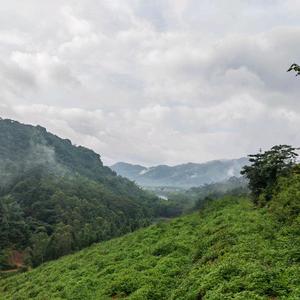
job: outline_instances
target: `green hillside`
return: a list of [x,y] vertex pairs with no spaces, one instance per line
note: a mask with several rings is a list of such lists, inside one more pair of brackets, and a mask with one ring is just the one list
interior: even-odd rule
[[[298,192],[300,179],[297,175],[291,183],[283,182],[284,189],[275,196],[272,210],[265,208],[256,208],[249,199],[228,197],[211,203],[202,211],[142,229],[128,235],[98,244],[76,253],[45,264],[29,272],[13,276],[0,280],[1,299],[44,299],[149,299],[223,299],[300,299],[300,254],[299,216],[292,217],[292,213],[299,202]],[[282,209],[282,205],[290,208],[285,210],[285,216],[290,216],[288,222],[278,218]],[[294,205],[286,206],[284,199],[296,196]]]
[[[111,170],[103,166],[99,155],[90,150],[72,145],[70,141],[61,139],[40,127],[27,126],[10,120],[0,120],[0,267],[0,299],[22,300],[33,299],[45,300],[60,299],[80,300],[91,299],[154,299],[192,300],[255,299],[300,299],[300,166],[297,162],[296,148],[286,145],[278,145],[265,152],[250,155],[249,164],[241,170],[247,179],[250,195],[242,197],[245,186],[235,181],[231,183],[233,190],[228,190],[226,185],[214,185],[186,192],[186,197],[198,207],[200,211],[172,220],[166,219],[146,228],[140,229],[163,216],[171,216],[180,200],[164,201],[138,188],[133,182],[118,176]],[[226,197],[215,199],[228,192]]]
[[26,125],[12,120],[4,120],[0,118],[0,271],[18,267],[36,266],[44,262],[78,250],[97,242],[101,241],[127,233],[151,223],[153,219],[163,215],[167,208],[165,204],[156,197],[142,190],[129,180],[119,176],[109,168],[104,166],[98,154],[89,149],[74,145],[68,140],[62,139],[39,126]]

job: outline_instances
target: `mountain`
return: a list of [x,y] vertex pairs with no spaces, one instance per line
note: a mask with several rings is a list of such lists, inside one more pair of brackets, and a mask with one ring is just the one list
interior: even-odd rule
[[121,162],[119,162],[110,167],[113,170],[118,174],[122,176],[130,179],[135,181],[141,176],[145,173],[146,173],[148,169],[146,167],[139,165],[132,164]]
[[67,139],[62,139],[46,131],[46,129],[40,126],[25,125],[13,120],[6,120],[0,119],[0,157],[1,161],[0,166],[0,183],[2,186],[7,184],[14,178],[34,168],[38,168],[42,166],[50,173],[59,175],[72,174],[79,174],[93,180],[103,180],[109,177],[115,177],[115,175],[108,167],[104,167],[99,155],[85,147],[72,145],[71,141]]
[[[13,275],[3,274],[10,277],[0,279],[0,298],[5,300],[22,299],[91,299],[123,299],[140,300],[155,299],[168,300],[205,299],[209,300],[220,299],[262,300],[273,299],[300,299],[299,230],[299,216],[293,225],[292,219],[285,223],[278,221],[271,212],[263,208],[256,208],[249,199],[228,197],[211,203],[202,211],[166,222],[162,222],[119,238],[94,245],[77,253],[43,265],[23,274]],[[280,215],[287,216],[285,212]]]
[[239,178],[240,174],[241,168],[248,163],[248,158],[239,158],[241,159],[223,160],[217,160],[199,164],[194,163],[190,163],[173,166],[161,165],[147,168],[139,165],[134,165],[121,162],[115,164],[110,168],[118,174],[131,180],[135,181],[138,185],[146,187],[156,187],[160,186],[179,187],[187,188],[226,180],[234,176]]
[[[0,119],[0,269],[8,269],[15,265],[31,265],[35,266],[43,262],[77,250],[96,242],[108,239],[134,230],[140,227],[150,224],[153,218],[159,217],[160,205],[160,200],[154,196],[142,190],[129,180],[119,176],[109,168],[104,166],[99,155],[91,150],[81,146],[74,146],[70,140],[60,138],[48,132],[45,128],[38,126],[25,125],[15,121],[6,119]],[[13,259],[18,256],[18,263]]]

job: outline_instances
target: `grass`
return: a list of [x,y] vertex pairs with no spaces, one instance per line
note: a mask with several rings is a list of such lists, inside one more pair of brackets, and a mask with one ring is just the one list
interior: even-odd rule
[[248,199],[225,198],[212,203],[203,211],[148,227],[122,237],[98,244],[76,253],[45,264],[29,272],[15,275],[0,280],[0,299],[26,300],[31,299],[49,300],[68,299],[76,300],[91,299],[171,299],[177,300],[200,299],[220,300],[233,299],[300,299],[300,277],[299,232],[293,228],[279,226],[266,209],[255,209]]

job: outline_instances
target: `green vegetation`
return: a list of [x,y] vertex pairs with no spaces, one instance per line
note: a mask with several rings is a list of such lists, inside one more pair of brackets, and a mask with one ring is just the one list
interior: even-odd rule
[[[25,125],[9,120],[0,120],[0,269],[4,270],[22,266],[36,266],[44,262],[78,250],[97,242],[121,235],[150,224],[153,219],[164,215],[165,204],[153,195],[140,189],[132,182],[119,176],[108,168],[103,166],[99,155],[88,149],[72,145],[69,140],[64,140],[48,132],[44,128]],[[15,251],[18,252],[18,262],[13,258]]]
[[[279,146],[271,154],[259,156],[261,167],[267,162],[263,158],[267,157],[268,164],[261,178],[270,178],[270,174],[275,175],[259,193],[255,194],[255,185],[251,185],[254,199],[259,199],[268,192],[267,206],[262,206],[263,202],[252,201],[248,197],[229,196],[213,201],[206,202],[205,208],[196,213],[166,222],[162,222],[119,238],[98,244],[79,252],[45,264],[29,272],[4,278],[0,282],[0,291],[5,299],[130,299],[203,299],[207,300],[224,299],[300,299],[300,182],[299,167],[290,156],[291,147]],[[256,159],[246,171],[246,175],[258,171]],[[280,159],[274,160],[282,149],[289,149]]]
[[172,188],[168,187],[150,188],[154,193],[168,198],[168,201],[163,202],[161,206],[165,207],[164,215],[177,216],[183,214],[190,213],[196,209],[202,208],[208,201],[220,198],[226,195],[237,196],[247,196],[249,193],[248,185],[248,181],[243,177],[232,177],[227,180],[219,182],[204,185],[199,187],[195,187],[188,189]]
[[142,226],[149,225],[152,216],[156,213],[150,204],[144,203],[141,196],[140,203],[124,195],[123,197],[112,193],[105,186],[82,177],[66,178],[44,177],[36,179],[31,177],[19,181],[7,195],[1,198],[0,209],[3,219],[1,220],[0,243],[2,249],[12,248],[18,250],[23,250],[24,254],[27,259],[26,264],[35,266],[46,260],[58,258],[60,256],[85,247],[95,242],[103,240],[132,231]]
[[295,151],[296,149],[291,146],[287,145],[278,145],[271,148],[270,150],[249,156],[250,157],[249,161],[251,165],[244,166],[241,174],[246,176],[249,180],[249,187],[251,191],[253,198],[254,202],[262,206],[272,199],[274,188],[277,184],[278,178],[282,177],[286,177],[290,175],[292,170],[296,165],[296,159],[298,155]]
[[[140,189],[133,183],[103,166],[99,156],[90,150],[72,145],[70,141],[60,139],[40,127],[27,126],[8,120],[0,120],[0,268],[5,271],[0,273],[0,299],[14,300],[81,299],[171,299],[175,300],[256,299],[300,299],[300,167],[296,163],[297,155],[293,147],[285,145],[274,146],[271,150],[250,156],[250,165],[244,167],[243,173],[249,182],[251,197],[247,196],[246,178],[234,178],[229,181],[192,189],[176,195],[170,201],[160,200],[151,194]],[[198,212],[141,229],[159,217],[170,217],[187,211],[193,208],[202,208]],[[24,273],[23,265],[37,267]],[[15,266],[21,274],[14,274],[10,269]],[[132,232],[122,237],[115,237]]]
[[[203,211],[167,222],[163,222],[121,237],[95,245],[79,252],[45,264],[31,271],[0,280],[0,290],[3,299],[119,299],[235,299],[299,299],[300,295],[300,227],[299,216],[295,215],[294,207],[299,207],[300,199],[299,195],[300,177],[295,175],[291,184],[283,180],[281,184],[283,190],[277,194],[270,210],[263,208],[256,209],[249,199],[229,197],[212,202]],[[293,203],[290,207],[288,221],[281,217],[281,206],[286,206],[287,198]]]

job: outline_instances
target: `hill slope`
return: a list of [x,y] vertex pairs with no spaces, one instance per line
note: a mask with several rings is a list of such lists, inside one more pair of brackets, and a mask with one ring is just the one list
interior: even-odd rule
[[1,299],[119,299],[123,298],[130,299],[207,299],[213,300],[220,299],[300,299],[300,287],[299,242],[298,232],[289,225],[280,224],[264,209],[255,209],[248,199],[226,198],[212,203],[204,211],[139,230],[131,234],[96,245],[77,253],[43,265],[32,271],[0,280]]
[[[232,196],[242,196],[247,197],[249,194],[248,184],[247,180],[243,177],[232,177],[227,180],[220,182],[208,184],[199,187],[195,187],[188,189],[179,189],[175,191],[167,187],[161,187],[151,188],[153,192],[154,192],[161,197],[164,197],[168,199],[169,207],[170,209],[170,204],[173,203],[173,216],[176,208],[182,213],[186,213],[194,211],[201,208],[208,201],[220,198],[231,195]],[[168,210],[172,213],[171,209]]]
[[70,140],[60,138],[46,131],[46,129],[40,126],[34,126],[22,124],[16,121],[5,119],[0,119],[0,171],[0,181],[2,185],[27,171],[39,166],[48,167],[48,170],[60,175],[67,173],[77,173],[92,179],[102,179],[106,177],[115,175],[108,167],[104,167],[100,159],[100,156],[91,150],[80,146],[73,146]]
[[218,160],[200,164],[191,163],[173,166],[162,165],[148,168],[138,165],[134,165],[120,162],[110,167],[115,171],[115,172],[134,181],[141,186],[155,187],[159,186],[180,187],[188,188],[189,187],[200,186],[205,184],[223,181],[228,179],[233,176],[239,177],[240,175],[241,168],[248,163],[248,158],[239,158],[241,159],[225,160]]
[[52,259],[82,248],[93,243],[126,233],[149,224],[152,218],[158,214],[160,200],[138,188],[133,182],[119,176],[109,168],[103,165],[98,154],[86,148],[74,145],[68,140],[62,139],[48,132],[43,127],[26,125],[15,121],[0,119],[0,270],[12,267],[13,263],[11,258],[13,251],[22,252],[17,255],[23,258],[23,263],[27,265],[37,265],[46,260]]

